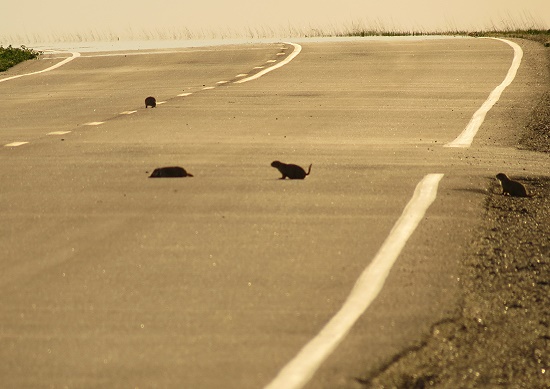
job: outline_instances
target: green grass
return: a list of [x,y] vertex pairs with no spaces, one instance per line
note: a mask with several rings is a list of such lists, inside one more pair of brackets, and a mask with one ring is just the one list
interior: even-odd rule
[[41,52],[22,46],[19,48],[14,48],[10,45],[5,48],[2,46],[0,46],[0,72],[3,72],[19,63],[30,59],[34,59],[38,57],[41,53]]

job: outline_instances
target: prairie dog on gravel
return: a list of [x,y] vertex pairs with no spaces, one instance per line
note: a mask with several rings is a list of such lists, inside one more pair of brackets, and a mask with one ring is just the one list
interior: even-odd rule
[[270,166],[277,168],[282,175],[281,179],[285,179],[287,177],[290,179],[303,179],[310,174],[312,164],[309,165],[309,168],[307,174],[304,169],[298,165],[290,164],[286,164],[279,161],[273,161]]
[[156,168],[148,178],[164,178],[185,177],[193,177],[193,175],[189,173],[183,168],[178,166],[172,167],[166,167]]
[[148,108],[146,107],[151,106],[153,108],[157,107],[156,106],[156,99],[154,97],[150,96],[145,99],[145,108]]
[[503,190],[502,194],[517,197],[528,197],[527,191],[523,184],[516,181],[511,180],[505,173],[500,173],[495,176],[499,180]]

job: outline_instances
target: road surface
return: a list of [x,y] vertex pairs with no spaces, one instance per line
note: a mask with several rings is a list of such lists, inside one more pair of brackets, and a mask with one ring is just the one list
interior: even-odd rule
[[[472,147],[464,149],[442,147],[457,137],[494,88],[506,77],[514,55],[511,46],[496,40],[452,38],[304,42],[300,53],[289,63],[253,81],[234,83],[288,58],[296,47],[290,44],[258,44],[134,52],[86,53],[53,70],[0,83],[3,105],[0,114],[0,254],[2,258],[0,322],[1,374],[5,387],[152,388],[265,388],[342,307],[361,272],[370,265],[412,196],[418,183],[428,174],[443,174],[435,199],[399,255],[380,294],[306,384],[308,388],[358,388],[357,376],[379,367],[423,336],[433,323],[451,315],[458,308],[459,263],[480,217],[487,181],[504,168],[508,174],[547,171],[548,161],[500,143],[498,138],[526,120],[539,88],[527,54],[514,81],[488,115]],[[279,180],[279,173],[269,165],[273,160],[313,167],[304,181]],[[44,60],[28,62],[10,70],[5,77],[44,70],[71,55],[49,54]],[[154,167],[181,165],[195,176],[182,179],[148,179]],[[143,102],[150,94],[163,104],[146,109]]]

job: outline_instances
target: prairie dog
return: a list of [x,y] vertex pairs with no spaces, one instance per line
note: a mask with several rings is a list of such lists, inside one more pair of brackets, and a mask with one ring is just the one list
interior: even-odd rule
[[172,167],[166,167],[156,168],[148,178],[163,178],[184,177],[193,177],[193,175],[189,173],[183,168],[178,166]]
[[527,191],[523,184],[516,181],[511,180],[505,173],[500,173],[495,176],[499,180],[503,190],[502,195],[508,195],[516,197],[528,197]]
[[156,99],[154,97],[150,96],[145,99],[145,108],[148,108],[146,107],[151,106],[153,108],[157,107],[156,106]]
[[271,164],[272,167],[277,168],[282,175],[281,179],[289,178],[290,179],[303,179],[310,174],[312,164],[310,164],[307,174],[304,169],[298,165],[290,164],[286,164],[279,161],[273,161]]

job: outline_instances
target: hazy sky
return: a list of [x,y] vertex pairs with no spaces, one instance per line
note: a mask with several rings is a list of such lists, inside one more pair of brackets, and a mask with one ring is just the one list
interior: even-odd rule
[[550,28],[550,0],[325,0],[266,0],[262,1],[242,0],[204,0],[200,1],[172,0],[18,0],[3,2],[0,17],[0,37],[27,34],[42,35],[97,31],[111,31],[117,34],[132,31],[179,29],[187,28],[192,31],[237,30],[247,27],[280,30],[290,25],[295,28],[350,26],[354,23],[388,29],[413,29],[426,31],[446,29],[481,29],[499,25],[503,21],[507,24],[537,23],[538,27]]

